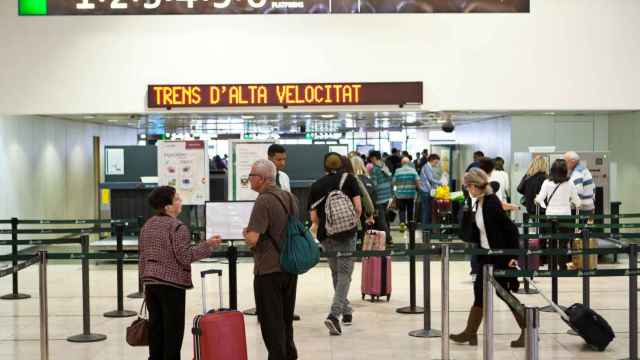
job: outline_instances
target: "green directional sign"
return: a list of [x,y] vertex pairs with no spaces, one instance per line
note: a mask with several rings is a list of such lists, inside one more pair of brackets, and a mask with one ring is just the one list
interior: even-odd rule
[[24,16],[30,16],[47,15],[47,0],[19,0],[19,15]]

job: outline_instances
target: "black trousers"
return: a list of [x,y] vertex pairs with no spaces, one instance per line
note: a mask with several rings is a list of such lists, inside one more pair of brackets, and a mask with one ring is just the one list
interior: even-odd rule
[[294,360],[298,358],[293,336],[293,317],[296,299],[297,275],[281,272],[263,275],[255,275],[254,280],[254,289],[256,308],[262,334],[268,353],[268,360]]
[[185,321],[185,290],[170,286],[164,285],[146,285],[145,292],[146,303],[149,314],[149,360],[180,360],[180,353],[183,340]]
[[414,207],[415,199],[398,199],[399,212],[400,222],[406,224],[410,221],[413,221],[414,217]]
[[[474,306],[483,307],[483,295],[484,291],[483,280],[483,266],[486,262],[479,258],[479,271],[473,284],[474,292]],[[497,278],[498,283],[505,289],[509,291],[508,282],[508,278]],[[513,310],[511,306],[497,291],[496,294],[500,299],[506,303],[509,308]]]

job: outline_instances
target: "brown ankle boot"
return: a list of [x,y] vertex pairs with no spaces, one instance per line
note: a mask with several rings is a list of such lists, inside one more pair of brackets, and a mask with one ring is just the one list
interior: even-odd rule
[[525,336],[526,320],[518,313],[512,309],[512,313],[521,331],[520,335],[518,339],[511,342],[510,346],[513,348],[521,348],[525,347]]
[[473,306],[470,311],[466,328],[462,333],[458,334],[454,334],[450,335],[450,339],[458,343],[468,343],[474,346],[478,344],[477,332],[482,321],[483,312],[481,307]]

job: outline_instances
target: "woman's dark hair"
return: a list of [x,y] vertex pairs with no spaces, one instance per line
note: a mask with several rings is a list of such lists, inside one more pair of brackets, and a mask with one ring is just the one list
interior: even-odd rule
[[428,155],[427,160],[429,162],[431,162],[433,160],[440,160],[440,156],[436,154],[432,153],[433,154]]
[[164,210],[165,206],[173,204],[173,202],[176,192],[175,188],[168,186],[160,186],[152,191],[148,198],[149,205],[153,208],[156,213],[160,214],[164,214]]
[[376,150],[371,150],[369,153],[369,159],[375,159],[379,160],[382,159],[380,152]]
[[504,171],[504,159],[500,157],[496,157],[494,160],[494,162],[495,170],[502,171]]
[[486,174],[491,174],[495,167],[494,163],[492,159],[487,157],[482,157],[479,161],[479,168],[483,170]]
[[549,179],[555,183],[560,184],[565,182],[569,180],[568,174],[568,170],[567,165],[565,160],[561,159],[556,159],[551,167]]

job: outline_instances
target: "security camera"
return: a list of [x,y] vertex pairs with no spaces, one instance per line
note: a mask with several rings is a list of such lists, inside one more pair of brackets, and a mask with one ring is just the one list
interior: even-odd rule
[[455,125],[451,119],[449,119],[444,123],[442,125],[442,131],[449,133],[453,132],[455,129]]

